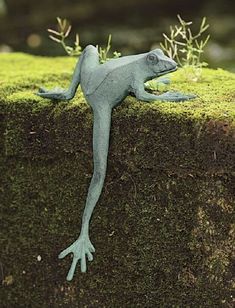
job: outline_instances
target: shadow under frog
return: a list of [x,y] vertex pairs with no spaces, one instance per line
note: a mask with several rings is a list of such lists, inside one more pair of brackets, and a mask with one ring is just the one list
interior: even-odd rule
[[59,258],[63,258],[70,253],[73,253],[73,260],[67,276],[67,280],[72,280],[77,263],[80,259],[81,272],[86,272],[86,258],[92,262],[95,249],[90,240],[89,235],[89,224],[92,213],[101,193],[105,178],[106,173],[110,131],[112,109],[131,93],[134,93],[137,99],[148,102],[153,101],[171,101],[176,102],[183,101],[195,98],[195,95],[186,95],[176,92],[169,92],[159,95],[155,95],[145,91],[144,83],[147,81],[174,71],[177,69],[177,64],[171,59],[164,55],[160,49],[156,49],[147,53],[122,57],[117,59],[113,59],[103,64],[99,64],[99,55],[96,47],[89,44],[83,51],[76,66],[71,83],[68,89],[64,90],[57,88],[50,90],[40,89],[37,94],[42,97],[57,100],[69,100],[73,98],[80,83],[80,85],[86,99],[93,111],[93,175],[90,184],[87,196],[86,203],[82,219],[82,225],[79,237],[75,242],[59,254]]

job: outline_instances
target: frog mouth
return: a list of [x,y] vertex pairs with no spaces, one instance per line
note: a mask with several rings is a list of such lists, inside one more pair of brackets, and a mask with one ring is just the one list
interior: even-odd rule
[[177,70],[178,68],[176,65],[174,68],[165,70],[158,73],[158,76],[160,76],[173,72]]

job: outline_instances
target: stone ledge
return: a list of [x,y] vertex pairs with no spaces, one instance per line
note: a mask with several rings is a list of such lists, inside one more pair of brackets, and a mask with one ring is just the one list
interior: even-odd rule
[[61,261],[57,259],[58,253],[74,241],[80,230],[80,222],[92,170],[92,113],[79,91],[73,102],[56,104],[33,95],[39,86],[68,85],[75,59],[61,58],[56,59],[38,58],[20,54],[0,55],[4,64],[0,74],[0,195],[1,215],[0,260],[3,273],[3,284],[0,290],[1,307],[43,307],[192,307],[232,307],[232,249],[234,241],[234,136],[234,75],[221,70],[204,70],[204,80],[198,84],[181,83],[180,72],[173,77],[172,87],[177,90],[199,94],[199,98],[195,101],[182,103],[144,103],[130,97],[114,111],[108,170],[102,195],[95,209],[91,224],[90,237],[96,249],[93,262],[88,264],[88,273],[81,274],[78,267],[73,282],[67,283],[65,279],[71,261],[69,257]]

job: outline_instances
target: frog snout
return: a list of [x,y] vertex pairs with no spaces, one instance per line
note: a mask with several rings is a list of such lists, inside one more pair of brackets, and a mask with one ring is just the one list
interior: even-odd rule
[[178,69],[178,65],[174,60],[171,64],[170,69],[172,71],[176,71]]
[[178,64],[173,60],[172,59],[172,63],[171,63],[173,68],[177,68],[176,69],[178,68]]

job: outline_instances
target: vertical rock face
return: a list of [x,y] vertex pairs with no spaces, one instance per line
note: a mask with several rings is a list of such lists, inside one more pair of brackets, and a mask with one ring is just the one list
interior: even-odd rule
[[[153,103],[149,104],[138,102],[132,98],[128,99],[114,111],[107,176],[102,195],[95,209],[91,224],[90,236],[96,248],[93,261],[88,264],[88,273],[81,274],[78,266],[73,282],[64,281],[71,262],[69,257],[62,261],[57,259],[58,253],[78,236],[83,208],[92,171],[92,122],[91,113],[80,94],[71,102],[54,105],[33,95],[34,90],[47,79],[50,85],[60,77],[61,84],[68,82],[68,71],[59,72],[64,67],[72,66],[71,59],[44,60],[54,68],[48,73],[42,69],[36,77],[28,69],[20,70],[24,63],[28,63],[28,67],[39,68],[43,60],[23,55],[12,55],[3,59],[7,69],[0,74],[0,217],[1,221],[0,260],[2,286],[0,290],[1,307],[41,307],[169,307],[173,306],[232,307],[232,251],[234,240],[234,175],[234,94],[231,87],[235,75],[220,71],[206,71],[202,84],[188,85],[175,77],[174,88],[198,93],[200,99],[192,103]],[[223,87],[218,87],[218,80],[223,80]],[[11,65],[14,65],[15,73],[11,73]]]

